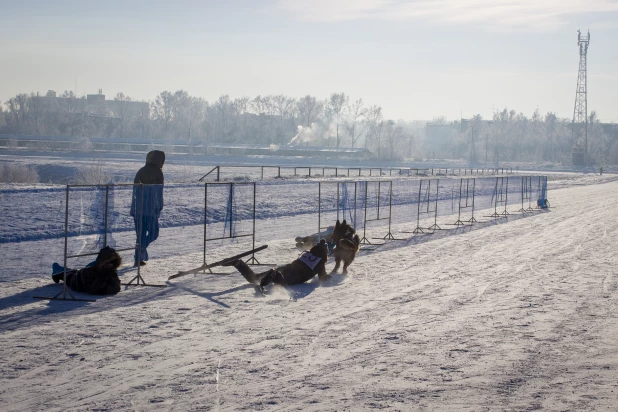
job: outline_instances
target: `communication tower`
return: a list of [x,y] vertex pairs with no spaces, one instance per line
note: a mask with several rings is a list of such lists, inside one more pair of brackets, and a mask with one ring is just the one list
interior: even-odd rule
[[585,165],[588,161],[588,145],[587,138],[588,126],[587,103],[587,52],[590,39],[590,32],[583,36],[578,29],[578,42],[580,59],[573,119],[572,124],[572,140],[573,144],[572,153],[572,157],[573,165]]

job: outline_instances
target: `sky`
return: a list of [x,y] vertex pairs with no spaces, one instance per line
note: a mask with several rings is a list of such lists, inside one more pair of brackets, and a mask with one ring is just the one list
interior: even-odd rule
[[153,100],[161,91],[182,89],[212,102],[224,94],[235,97],[280,94],[298,98],[310,94],[322,99],[342,91],[354,99],[362,98],[366,105],[381,105],[386,118],[409,120],[429,120],[439,117],[455,120],[479,114],[490,119],[494,111],[509,108],[530,116],[537,108],[542,114],[552,111],[560,117],[572,119],[579,61],[576,30],[591,31],[588,55],[588,110],[595,110],[602,122],[618,122],[618,46],[618,0],[295,0],[214,1],[182,0],[97,0],[0,0],[0,102],[4,102],[19,93],[73,90],[79,95],[95,93],[101,88],[108,99],[121,92],[137,100]]

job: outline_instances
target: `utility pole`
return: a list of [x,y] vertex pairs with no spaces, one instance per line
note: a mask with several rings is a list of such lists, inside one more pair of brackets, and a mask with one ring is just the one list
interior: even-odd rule
[[414,136],[415,135],[411,133],[410,135],[409,148],[409,154],[408,158],[411,159],[412,157],[412,147]]
[[336,131],[336,150],[338,153],[339,149],[339,133],[338,128],[339,130],[339,125],[337,122]]
[[488,154],[488,137],[489,133],[487,131],[486,135],[486,139],[485,156],[485,168],[487,168]]

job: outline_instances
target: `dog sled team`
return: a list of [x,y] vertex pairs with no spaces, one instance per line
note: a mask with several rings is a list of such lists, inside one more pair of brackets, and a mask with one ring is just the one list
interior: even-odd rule
[[[299,257],[290,263],[277,267],[261,273],[255,273],[242,259],[228,260],[221,266],[233,266],[248,282],[261,288],[272,283],[285,286],[300,284],[308,281],[317,275],[320,281],[326,281],[331,277],[326,271],[325,265],[328,261],[330,249],[335,260],[335,265],[330,274],[337,273],[343,263],[342,273],[346,274],[349,266],[353,261],[360,248],[360,239],[353,228],[344,219],[341,223],[338,219],[335,226],[329,229],[328,241],[323,237],[318,243],[317,236],[309,236],[305,238],[296,238],[297,246],[313,245],[308,251],[304,251]],[[123,261],[115,250],[109,247],[104,247],[99,253],[95,261],[82,269],[66,269],[54,262],[52,278],[55,283],[65,280],[68,287],[76,291],[97,295],[115,294],[120,291],[120,282],[117,271]]]

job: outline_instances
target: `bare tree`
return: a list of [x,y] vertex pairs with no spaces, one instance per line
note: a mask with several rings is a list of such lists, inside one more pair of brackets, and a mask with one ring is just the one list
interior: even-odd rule
[[370,147],[374,148],[377,152],[378,158],[382,158],[382,134],[384,125],[382,111],[382,107],[373,105],[369,108],[367,113],[368,133],[365,143],[366,148]]
[[62,134],[72,136],[79,136],[84,128],[85,125],[84,118],[88,116],[85,113],[85,98],[78,98],[73,91],[64,91],[61,95],[59,107],[61,114],[61,120],[59,126],[59,132]]
[[323,113],[324,105],[323,107],[323,102],[319,101],[314,97],[310,95],[306,95],[305,97],[301,98],[297,101],[297,106],[302,125],[309,126],[309,127],[315,122],[316,122]]
[[193,138],[199,124],[203,121],[207,104],[207,103],[204,99],[196,97],[190,97],[184,102],[183,109],[183,115],[182,117],[184,121],[187,134],[187,137],[189,141]]
[[124,95],[121,91],[115,97],[111,110],[115,117],[118,119],[119,137],[122,138],[124,137],[124,133],[127,127],[136,115],[135,112],[130,104],[133,100],[128,96]]
[[347,118],[344,124],[347,132],[351,140],[351,147],[354,148],[356,143],[363,135],[367,129],[367,122],[362,121],[369,110],[364,107],[362,99],[359,99],[354,102],[346,105]]
[[152,107],[154,118],[154,120],[158,122],[163,134],[163,138],[166,139],[174,121],[174,111],[175,97],[170,91],[163,91],[156,97]]
[[3,110],[1,103],[0,106],[0,130],[6,126],[5,114],[6,114]]
[[249,97],[243,95],[243,97],[235,99],[233,103],[236,112],[240,118],[239,120],[240,132],[240,137],[243,142],[248,142],[256,138],[252,133],[252,138],[250,137],[249,130],[249,118],[251,106],[251,101]]
[[344,94],[346,93],[332,93],[329,99],[329,109],[332,113],[335,119],[336,123],[336,146],[338,151],[340,145],[339,126],[341,120],[341,116],[344,107],[347,103],[350,98]]
[[400,154],[403,153],[402,147],[403,139],[403,130],[401,126],[396,124],[393,120],[389,120],[385,122],[382,122],[382,126],[384,138],[388,151],[388,156],[389,160],[400,159],[404,157]]
[[13,130],[20,134],[25,133],[26,127],[26,120],[28,109],[28,95],[24,94],[19,94],[14,97],[10,99],[6,102],[8,109],[7,123],[9,123]]

